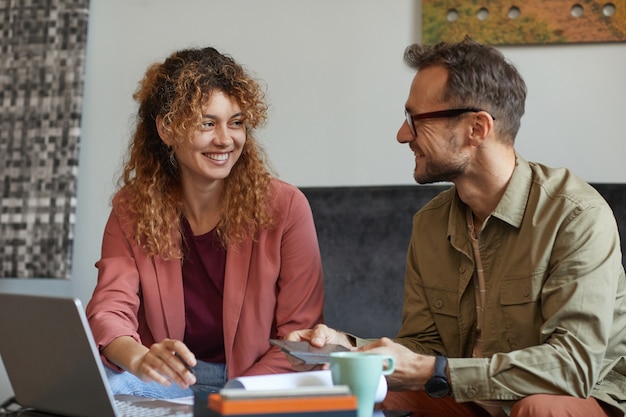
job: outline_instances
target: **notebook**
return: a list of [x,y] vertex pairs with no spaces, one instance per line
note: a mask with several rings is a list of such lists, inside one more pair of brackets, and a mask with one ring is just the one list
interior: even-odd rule
[[17,402],[23,406],[41,412],[70,417],[120,417],[145,415],[150,416],[193,416],[193,405],[129,396],[113,396],[83,308],[79,299],[44,296],[9,294],[0,294],[0,353]]

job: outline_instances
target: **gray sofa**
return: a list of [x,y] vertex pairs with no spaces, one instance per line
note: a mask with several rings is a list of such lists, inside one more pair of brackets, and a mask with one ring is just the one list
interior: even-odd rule
[[[334,187],[302,188],[311,205],[316,225],[325,275],[326,300],[325,305],[325,320],[331,326],[365,337],[395,336],[401,323],[402,298],[406,252],[411,232],[413,214],[434,196],[449,187],[445,185],[428,186],[408,185],[402,186]],[[626,184],[591,184],[603,195],[614,211],[622,239],[623,262],[626,266]]]

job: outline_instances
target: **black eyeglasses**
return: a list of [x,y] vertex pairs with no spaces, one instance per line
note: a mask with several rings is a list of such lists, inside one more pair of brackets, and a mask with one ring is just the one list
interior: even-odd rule
[[[417,136],[415,125],[415,121],[420,120],[436,118],[450,118],[458,116],[465,113],[472,112],[479,112],[484,110],[476,108],[459,108],[457,109],[452,109],[430,112],[423,113],[412,115],[405,108],[405,116],[410,130],[413,135]],[[495,117],[491,117],[495,120]]]

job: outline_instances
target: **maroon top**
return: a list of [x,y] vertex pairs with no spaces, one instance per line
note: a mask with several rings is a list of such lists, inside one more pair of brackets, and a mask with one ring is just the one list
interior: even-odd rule
[[184,337],[183,341],[199,360],[215,363],[225,363],[225,357],[222,308],[223,303],[226,251],[219,243],[214,229],[202,235],[194,236],[187,220],[181,217],[184,237],[184,258],[182,266],[186,324]]

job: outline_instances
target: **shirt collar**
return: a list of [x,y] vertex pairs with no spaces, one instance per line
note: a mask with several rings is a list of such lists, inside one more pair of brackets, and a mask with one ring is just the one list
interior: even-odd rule
[[[527,204],[532,183],[532,172],[528,162],[516,153],[516,165],[505,191],[494,211],[490,215],[510,224],[518,229],[521,225]],[[457,192],[455,190],[453,203],[451,208],[448,226],[448,235],[451,236],[456,234],[467,233],[467,227],[465,219],[465,214],[466,206],[460,199]]]
[[516,153],[516,165],[505,191],[492,214],[495,217],[510,224],[518,229],[522,222],[529,196],[532,183],[532,172],[528,162]]

